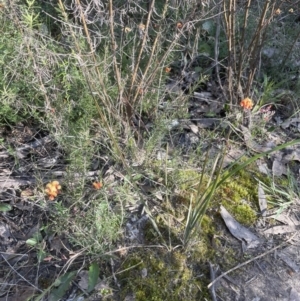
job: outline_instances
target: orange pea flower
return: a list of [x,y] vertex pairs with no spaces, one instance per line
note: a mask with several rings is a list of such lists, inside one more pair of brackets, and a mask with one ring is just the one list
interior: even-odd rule
[[176,25],[177,29],[181,29],[183,26],[184,25],[180,22],[176,22],[178,23]]
[[93,187],[97,190],[101,189],[103,185],[101,182],[93,182]]
[[166,73],[168,73],[172,70],[171,67],[166,67],[165,70]]
[[138,26],[139,30],[144,31],[146,26],[142,23],[141,22]]
[[240,103],[241,106],[245,109],[250,110],[252,109],[254,104],[252,100],[251,99],[247,97],[248,98],[243,99]]
[[52,181],[46,185],[45,192],[48,196],[49,200],[53,201],[57,196],[60,192],[61,188],[61,186],[58,181]]

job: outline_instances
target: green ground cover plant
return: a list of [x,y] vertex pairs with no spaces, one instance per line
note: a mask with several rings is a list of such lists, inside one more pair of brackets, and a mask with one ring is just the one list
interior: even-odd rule
[[[62,154],[58,165],[39,169],[37,163],[31,170],[36,181],[34,192],[29,201],[40,210],[40,229],[27,240],[27,245],[36,250],[38,270],[49,256],[60,258],[63,247],[54,249],[47,246],[54,237],[64,237],[70,245],[66,246],[72,255],[47,287],[36,292],[34,300],[61,300],[82,268],[90,267],[88,288],[81,290],[86,299],[96,286],[99,277],[115,289],[97,289],[103,300],[124,300],[128,294],[134,293],[136,300],[208,300],[208,279],[197,274],[192,266],[199,265],[203,266],[218,253],[210,248],[211,237],[215,236],[219,204],[228,205],[239,222],[252,226],[257,216],[254,198],[248,206],[239,200],[253,194],[252,179],[248,174],[241,176],[245,169],[257,160],[290,146],[299,144],[299,140],[294,139],[266,151],[257,151],[247,143],[243,155],[224,168],[231,144],[245,144],[240,125],[247,126],[251,135],[263,138],[273,129],[267,125],[273,113],[262,115],[261,109],[271,105],[278,109],[287,102],[293,107],[292,114],[297,115],[299,80],[295,65],[299,57],[297,45],[300,29],[296,19],[295,7],[280,0],[275,0],[240,3],[235,0],[207,1],[112,1],[57,0],[53,1],[13,1],[0,3],[0,86],[0,125],[5,131],[29,123],[38,128],[41,136],[50,136],[54,143],[49,153],[57,151]],[[195,130],[197,139],[196,146],[183,141],[184,134],[194,128],[189,124],[194,96],[209,91],[222,103],[222,111],[206,111],[205,118],[214,117],[224,121],[214,130],[200,127]],[[148,219],[142,230],[142,237],[135,238],[127,221],[137,220],[145,214]],[[45,185],[59,176],[61,187],[55,196],[45,193]],[[275,195],[279,191],[276,184],[264,183],[269,193]],[[254,107],[242,108],[239,102],[248,97]],[[7,149],[14,147],[5,136],[1,142]],[[293,194],[294,186],[287,192],[280,190],[283,198]],[[16,167],[22,161],[16,153]],[[279,198],[280,207],[288,204]],[[13,209],[2,204],[4,209],[9,212]],[[194,118],[191,125],[196,125],[198,120]],[[146,270],[149,276],[140,277]],[[274,35],[278,36],[278,43],[274,41]],[[296,30],[290,30],[291,23]]]

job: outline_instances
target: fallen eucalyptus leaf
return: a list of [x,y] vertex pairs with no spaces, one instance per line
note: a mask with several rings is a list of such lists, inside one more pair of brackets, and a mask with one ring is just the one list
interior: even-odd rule
[[258,167],[259,171],[264,174],[268,175],[270,174],[269,170],[267,166],[267,164],[263,163],[265,164],[259,164]]
[[267,203],[265,194],[262,186],[260,182],[259,181],[258,190],[258,197],[260,210],[263,217],[265,217],[267,213]]
[[227,227],[233,236],[242,241],[246,241],[247,245],[247,248],[253,248],[258,246],[260,242],[260,239],[254,234],[235,220],[223,206],[220,207],[221,210],[220,213]]
[[272,167],[272,172],[274,176],[281,176],[283,174],[287,174],[287,170],[285,166],[281,161],[275,160],[274,161]]
[[300,227],[299,226],[285,225],[283,226],[276,226],[268,229],[263,232],[265,234],[280,234],[291,233],[296,231],[299,230]]
[[296,225],[300,225],[300,221],[298,221],[295,217],[287,215],[288,213],[286,212],[284,212],[278,215],[277,213],[275,214],[269,215],[268,218],[273,218],[278,221],[284,224],[293,226]]
[[291,248],[289,247],[286,248],[280,252],[278,252],[278,256],[296,273],[299,273],[300,269],[299,267],[293,259],[298,252],[298,250],[294,247],[292,246]]

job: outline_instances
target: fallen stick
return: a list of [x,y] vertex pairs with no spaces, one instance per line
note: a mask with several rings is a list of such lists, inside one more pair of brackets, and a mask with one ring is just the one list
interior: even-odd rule
[[[216,278],[215,277],[216,273],[215,272],[214,267],[209,261],[210,274],[212,282],[213,283]],[[217,301],[217,299],[215,289],[213,284],[210,288],[210,292],[212,299],[212,301]]]

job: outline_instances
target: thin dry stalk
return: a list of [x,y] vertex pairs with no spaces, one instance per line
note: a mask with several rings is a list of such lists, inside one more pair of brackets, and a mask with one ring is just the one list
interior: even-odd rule
[[[98,94],[100,95],[103,93],[104,97],[101,98],[101,99],[103,103],[106,108],[113,108],[113,106],[109,103],[110,101],[109,97],[106,92],[106,88],[100,71],[97,67],[97,61],[94,53],[94,49],[87,25],[80,1],[81,0],[76,0],[76,3],[78,7],[79,8],[81,21],[83,25],[84,30],[92,56],[94,62],[95,68],[99,82],[102,91]],[[81,47],[80,47],[76,37],[76,35],[72,27],[72,26],[69,25],[70,32],[74,41],[77,53],[81,58],[82,56]],[[60,11],[64,17],[66,24],[69,24],[69,19],[65,9],[65,7],[61,0],[58,1]],[[84,70],[84,74],[89,74],[88,70],[85,70],[86,68],[81,63],[81,67],[83,71]],[[97,92],[98,89],[93,90]]]
[[228,3],[224,0],[224,13],[226,28],[226,33],[228,41],[228,67],[227,71],[228,89],[229,101],[231,107],[234,103],[234,98],[233,94],[234,88],[234,82],[235,61],[235,30],[234,32],[235,24],[235,16],[236,0],[229,0]]
[[116,54],[116,49],[118,48],[115,37],[114,30],[114,20],[113,7],[112,0],[109,0],[109,20],[111,39],[111,47],[113,54],[113,65],[115,74],[117,81],[118,88],[119,92],[119,97],[122,98],[122,93],[123,91],[121,81],[121,76],[119,68],[117,63]]
[[[111,38],[110,36],[111,45],[111,49],[113,54],[112,59],[113,57],[113,66],[116,79],[118,87],[118,92],[119,96],[118,96],[120,103],[124,103],[127,121],[127,125],[130,125],[132,116],[133,114],[133,108],[131,103],[128,99],[128,96],[124,95],[123,97],[123,88],[121,74],[120,69],[119,69],[116,55],[116,51],[118,47],[115,36],[114,31],[114,18],[113,5],[112,0],[109,0],[109,23]],[[124,29],[122,33],[123,36],[124,34]]]
[[[140,67],[143,53],[146,47],[147,35],[149,27],[149,20],[151,19],[151,15],[154,8],[154,4],[151,0],[148,7],[148,16],[145,28],[143,32],[143,39],[137,60],[132,62],[134,66],[133,75],[131,81],[129,85],[129,92],[123,97],[126,98],[127,113],[127,116],[130,123],[133,115],[133,111],[136,107],[139,96],[151,85],[153,81],[157,76],[159,67],[160,69],[164,64],[165,61],[172,51],[181,35],[179,31],[175,37],[170,44],[162,57],[163,58],[158,59],[159,46],[161,45],[161,41],[163,37],[163,31],[159,30],[156,34],[155,38],[151,46],[151,51],[145,67],[138,82],[137,83],[138,74]],[[168,0],[164,6],[162,14],[160,16],[160,24],[165,20],[168,9]],[[133,50],[132,58],[134,59],[134,52]]]
[[[256,31],[250,44],[248,49],[248,56],[250,59],[249,66],[250,64],[250,75],[249,73],[246,89],[246,93],[247,97],[250,93],[250,89],[252,85],[257,68],[257,64],[259,57],[260,50],[262,45],[262,38],[263,34],[271,20],[272,16],[272,13],[269,20],[266,20],[266,15],[269,9],[270,4],[272,0],[267,0],[263,9]],[[273,8],[274,10],[274,5]]]
[[[139,69],[142,56],[143,53],[146,45],[148,35],[149,27],[153,10],[154,6],[155,0],[152,0],[148,10],[148,14],[146,24],[144,29],[140,29],[143,33],[143,37],[140,49],[138,56],[133,72],[129,89],[128,97],[129,96],[133,95],[133,89],[134,89],[137,76],[138,70]],[[134,104],[133,102],[132,105]]]
[[219,71],[220,73],[219,66],[219,40],[220,36],[221,20],[221,11],[222,7],[223,6],[219,5],[219,12],[217,16],[216,15],[217,21],[216,31],[215,38],[214,54],[215,64],[215,69],[218,82],[219,85],[222,90],[223,96],[225,96],[226,97],[223,86],[221,81]]
[[[236,55],[235,51],[237,46],[236,41],[235,18],[236,0],[224,0],[224,9],[225,25],[228,42],[228,88],[228,92],[230,104],[237,98],[233,96],[233,91],[237,91],[239,99],[250,95],[250,91],[257,72],[262,47],[266,37],[267,29],[273,18],[277,0],[266,0],[263,7],[262,12],[259,17],[259,20],[248,47],[246,47],[246,32],[248,28],[251,0],[247,0],[244,16],[241,38],[238,43],[239,45],[239,52],[237,65],[235,65],[236,59],[235,60]],[[242,83],[242,77],[243,69],[246,65],[248,70],[246,83],[243,92]],[[270,12],[269,17],[267,17],[268,12]],[[281,0],[279,7],[283,2]]]
[[163,56],[157,63],[155,68],[153,69],[151,74],[149,76],[145,81],[149,85],[152,83],[155,78],[155,74],[156,75],[159,68],[164,65],[164,63],[172,50],[173,50],[176,45],[177,42],[180,36],[179,33],[171,43]]
[[[81,0],[76,0],[76,3],[79,9],[81,21],[83,25],[84,31],[87,38],[88,44],[90,48],[92,58],[94,63],[97,76],[99,82],[102,89],[101,89],[104,97],[101,97],[104,107],[109,113],[114,115],[115,120],[119,120],[119,114],[114,111],[113,107],[110,103],[110,99],[106,91],[106,87],[104,83],[103,78],[99,69],[97,66],[98,65],[89,31],[87,25],[80,1]],[[107,118],[94,95],[93,91],[98,91],[99,97],[101,94],[97,87],[91,85],[95,82],[89,80],[90,73],[82,63],[81,68],[92,96],[99,115],[101,119],[102,123],[106,128],[109,136],[112,142],[116,153],[119,157],[115,158],[121,160],[124,166],[126,166],[125,160],[121,148],[116,140],[116,136],[113,131],[109,123]],[[82,57],[81,49],[78,42],[75,33],[70,25],[70,31],[74,40],[75,45],[79,56]],[[59,6],[66,19],[67,16],[62,0],[59,0]],[[64,20],[68,22],[68,19]]]
[[[240,43],[240,52],[238,64],[237,84],[237,86],[240,92],[243,89],[240,89],[241,81],[241,77],[243,62],[244,53],[245,41],[245,34],[247,26],[248,19],[250,6],[251,4],[251,0],[247,0],[249,1],[247,2],[244,16],[244,20],[242,32],[242,35]],[[242,98],[244,98],[244,95],[241,95]]]

